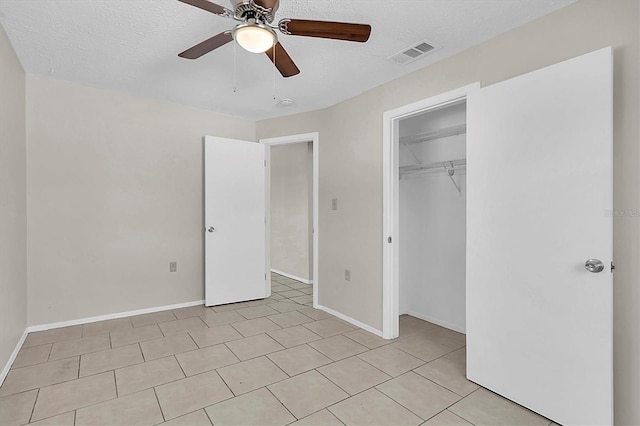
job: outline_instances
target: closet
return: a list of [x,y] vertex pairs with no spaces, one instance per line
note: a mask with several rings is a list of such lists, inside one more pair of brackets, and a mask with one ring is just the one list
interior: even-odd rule
[[402,120],[399,129],[399,207],[400,237],[399,246],[400,268],[399,274],[400,314],[407,314],[459,332],[465,332],[466,204],[466,104],[464,100]]

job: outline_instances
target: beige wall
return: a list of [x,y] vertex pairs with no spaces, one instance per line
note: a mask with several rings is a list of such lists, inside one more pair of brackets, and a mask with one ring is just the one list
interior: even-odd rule
[[[637,166],[640,158],[638,124],[639,13],[637,0],[582,0],[577,3],[459,54],[325,110],[257,122],[257,137],[264,138],[319,131],[320,135],[319,303],[345,314],[378,329],[382,327],[382,112],[478,81],[488,85],[610,45],[615,51],[614,124],[614,206],[621,211],[640,208],[640,174]],[[616,217],[614,228],[616,269],[614,289],[614,338],[616,419],[619,424],[640,424],[640,324],[639,217]],[[331,211],[331,198],[339,198],[339,211]],[[351,282],[344,282],[344,269],[351,269]]]
[[312,174],[310,168],[312,156],[312,143],[295,143],[271,147],[271,268],[309,281],[311,276],[310,270],[311,262],[310,242],[312,238],[310,224],[311,211],[310,207]]
[[26,219],[26,147],[25,124],[25,74],[1,26],[0,29],[0,371],[4,367],[25,329],[27,321],[27,263],[26,240],[27,236]]
[[[203,136],[208,135],[255,140],[255,130],[253,122],[180,105],[145,99],[30,75],[27,79],[27,108],[29,235],[28,241],[29,267],[29,324],[34,325],[199,300],[203,299]],[[178,261],[178,273],[169,273],[169,261]]]

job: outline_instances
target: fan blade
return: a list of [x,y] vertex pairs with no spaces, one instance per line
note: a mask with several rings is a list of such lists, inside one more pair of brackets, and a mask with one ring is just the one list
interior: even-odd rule
[[[279,41],[275,46],[265,52],[266,54],[280,72],[282,76],[286,78],[291,77],[300,73],[300,71],[296,65],[286,51]],[[275,51],[275,61],[274,58],[274,49]]]
[[371,31],[371,25],[308,20],[288,19],[280,20],[279,26],[280,30],[286,34],[302,36],[324,38],[360,42],[366,42],[369,38]]
[[266,9],[270,9],[273,11],[277,10],[277,5],[278,7],[279,0],[254,0],[255,4]]
[[207,11],[211,12],[215,14],[221,15],[225,14],[225,8],[217,4],[211,2],[207,0],[179,0],[179,1]]
[[186,50],[178,55],[179,56],[188,59],[196,59],[228,43],[233,40],[233,38],[230,32],[223,32],[204,41]]

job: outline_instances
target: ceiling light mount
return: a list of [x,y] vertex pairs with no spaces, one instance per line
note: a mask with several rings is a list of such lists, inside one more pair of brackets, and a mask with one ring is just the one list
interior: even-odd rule
[[263,53],[272,48],[277,42],[277,36],[274,30],[264,24],[255,21],[255,19],[249,19],[246,23],[237,25],[232,32],[233,39],[242,47],[246,50],[253,53]]
[[294,100],[290,98],[282,98],[278,103],[280,106],[287,107],[291,106],[294,104]]

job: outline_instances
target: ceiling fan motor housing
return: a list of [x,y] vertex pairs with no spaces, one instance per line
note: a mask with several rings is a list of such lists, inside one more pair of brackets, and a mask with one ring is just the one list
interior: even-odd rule
[[236,16],[241,17],[255,18],[258,21],[269,23],[273,22],[277,10],[280,2],[275,2],[274,6],[269,9],[264,8],[256,4],[250,0],[231,0],[233,7]]

